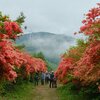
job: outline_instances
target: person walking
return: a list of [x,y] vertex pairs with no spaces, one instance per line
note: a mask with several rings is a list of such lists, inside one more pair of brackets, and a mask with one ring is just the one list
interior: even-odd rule
[[50,74],[50,82],[49,87],[51,88],[52,87],[53,89],[53,81],[54,77],[54,73],[53,70]]
[[45,77],[45,73],[43,72],[41,72],[41,85],[44,85]]
[[57,77],[54,76],[53,81],[53,87],[56,88],[57,88]]
[[45,75],[45,84],[48,84],[49,82],[50,76],[49,72],[46,72]]
[[39,81],[39,73],[37,71],[34,76],[34,82],[35,86],[37,86]]

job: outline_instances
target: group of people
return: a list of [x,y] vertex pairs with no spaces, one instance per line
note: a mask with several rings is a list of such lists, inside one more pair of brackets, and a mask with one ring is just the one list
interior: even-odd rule
[[57,79],[54,75],[54,72],[52,71],[50,72],[44,72],[38,73],[40,72],[35,73],[34,77],[34,81],[35,85],[38,85],[40,79],[41,85],[44,85],[49,84],[49,87],[52,88],[57,88]]

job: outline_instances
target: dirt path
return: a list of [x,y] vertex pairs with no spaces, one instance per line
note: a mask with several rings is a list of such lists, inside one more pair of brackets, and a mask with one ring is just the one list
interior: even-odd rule
[[50,88],[47,86],[43,86],[39,85],[41,86],[37,86],[35,91],[34,92],[35,95],[34,96],[33,100],[59,100],[59,99],[56,92],[56,88]]

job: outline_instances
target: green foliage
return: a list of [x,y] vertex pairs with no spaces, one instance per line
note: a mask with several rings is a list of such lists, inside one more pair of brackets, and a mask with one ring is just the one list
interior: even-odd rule
[[48,71],[56,70],[57,66],[57,65],[47,60],[46,60]]
[[[15,21],[20,25],[22,25],[24,23],[25,19],[24,13],[22,12],[21,12],[17,19]],[[6,20],[4,19],[9,20],[10,20],[8,15],[4,15],[6,16],[2,15],[2,12],[0,12],[0,21],[2,22]],[[2,24],[1,22],[0,24]]]
[[88,42],[83,40],[84,39],[78,39],[77,41],[77,45],[75,46],[70,47],[68,51],[64,54],[64,57],[68,58],[66,57],[74,58],[75,61],[78,61],[82,56],[85,50],[88,45]]
[[16,84],[23,84],[23,82],[29,82],[31,77],[30,78],[30,74],[28,75],[26,75],[26,69],[24,65],[19,69],[16,69],[17,75],[18,73],[18,77],[16,79]]
[[79,94],[83,95],[87,95],[89,99],[90,98],[92,100],[100,100],[100,99],[97,98],[100,98],[98,87],[98,86],[94,84],[90,84],[90,85],[83,87],[81,87],[81,89],[79,93]]
[[7,81],[1,81],[0,84],[0,93],[1,97],[3,95],[5,95],[5,88],[4,88],[7,83]]
[[34,95],[33,91],[34,87],[35,86],[31,83],[27,82],[23,82],[23,84],[16,84],[10,83],[5,85],[5,94],[3,93],[1,97],[0,95],[0,100],[32,100],[32,99]]
[[46,60],[44,54],[41,52],[37,53],[33,53],[32,56],[38,58],[43,59],[41,60]]
[[71,83],[68,84],[60,87],[57,89],[57,90],[59,98],[59,100],[89,100],[85,95],[81,94],[78,93],[78,90],[76,86]]
[[15,21],[19,23],[19,25],[22,25],[24,23],[25,17],[23,12],[21,12],[20,15]]
[[20,50],[24,50],[25,46],[26,45],[15,45],[16,48]]
[[38,58],[42,59],[46,62],[48,70],[48,71],[55,70],[57,66],[57,65],[47,60],[43,53],[41,52],[37,53],[33,53],[32,56]]
[[[0,21],[2,22],[6,21],[5,20],[6,17],[8,20],[9,16],[5,15],[4,17],[2,14],[2,12],[0,12]],[[1,22],[0,24],[2,24]]]
[[77,39],[77,46],[82,47],[87,45],[87,41],[86,41],[82,39]]

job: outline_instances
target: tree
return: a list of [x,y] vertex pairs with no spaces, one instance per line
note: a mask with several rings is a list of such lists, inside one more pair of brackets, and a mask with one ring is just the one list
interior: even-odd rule
[[32,56],[34,57],[43,59],[45,61],[46,60],[44,54],[41,52],[37,53],[33,53]]

